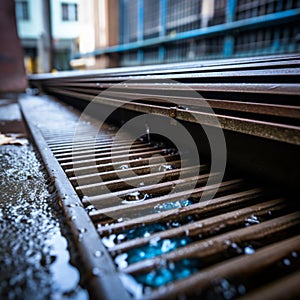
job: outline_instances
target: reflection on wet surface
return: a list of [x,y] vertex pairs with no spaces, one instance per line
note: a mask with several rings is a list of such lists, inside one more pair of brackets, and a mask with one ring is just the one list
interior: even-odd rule
[[0,299],[88,299],[88,293],[79,286],[79,271],[69,263],[70,256],[67,247],[67,241],[61,234],[60,222],[62,215],[55,198],[49,194],[41,165],[30,145],[22,146],[0,146],[0,161],[1,165],[0,174],[1,187],[0,212]]

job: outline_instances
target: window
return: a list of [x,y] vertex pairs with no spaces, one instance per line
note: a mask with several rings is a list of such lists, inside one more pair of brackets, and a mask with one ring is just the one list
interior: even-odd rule
[[29,20],[29,12],[28,1],[16,1],[16,16],[17,20]]
[[75,3],[62,3],[62,20],[65,21],[76,21],[78,20],[77,9],[77,4]]

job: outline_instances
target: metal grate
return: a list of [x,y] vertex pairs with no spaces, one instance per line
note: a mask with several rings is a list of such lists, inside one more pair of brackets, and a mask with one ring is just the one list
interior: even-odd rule
[[235,39],[235,43],[234,52],[241,55],[246,54],[251,54],[260,53],[263,51],[266,53],[271,53],[280,52],[284,53],[286,52],[299,51],[300,47],[299,34],[300,36],[298,24],[294,23],[290,23],[290,24],[260,29],[253,31],[248,31],[242,32],[237,35]]
[[144,0],[144,39],[158,37],[160,33],[160,4],[160,0]]
[[168,0],[167,3],[167,12],[166,21],[167,35],[173,35],[179,32],[182,32],[200,28],[201,26],[201,11],[202,1],[196,0],[189,0],[191,1],[183,0]]
[[269,14],[286,10],[298,8],[300,7],[300,0],[288,0],[284,1],[268,0],[239,0],[237,2],[236,15],[236,19],[239,20],[251,18],[255,17]]
[[[106,123],[99,129],[98,121],[88,118],[83,120],[80,129],[76,131],[77,117],[73,117],[66,121],[66,112],[49,100],[41,102],[44,112],[37,112],[40,119],[39,129],[51,150],[76,190],[102,241],[114,262],[120,277],[130,296],[143,299],[212,298],[231,299],[243,296],[256,298],[266,294],[275,299],[283,293],[277,293],[284,283],[286,293],[294,297],[300,294],[294,283],[299,279],[300,253],[300,211],[286,197],[277,192],[270,192],[253,178],[245,178],[229,170],[218,188],[219,173],[210,174],[215,180],[206,185],[210,168],[209,161],[201,165],[188,164],[184,167],[177,149],[146,134],[132,143],[130,132],[126,132],[119,136],[118,143],[113,145],[118,128]],[[124,69],[100,72],[96,79],[94,73],[85,77],[40,78],[44,89],[59,94],[82,98],[90,93],[94,96],[92,86],[98,92],[112,82],[123,80],[128,76],[142,79],[144,74],[151,74],[158,80],[164,71],[170,79],[172,70],[179,80],[190,80],[190,85],[203,92],[211,93],[209,100],[215,109],[223,111],[223,115],[218,115],[220,120],[229,118],[234,134],[231,138],[236,140],[242,135],[260,136],[251,141],[256,145],[262,139],[271,144],[274,138],[281,143],[298,145],[299,129],[297,125],[298,107],[293,96],[298,95],[300,87],[292,81],[299,72],[296,57],[275,58],[267,60],[228,62],[211,62],[201,66],[189,65],[154,66],[150,68]],[[167,107],[163,100],[175,96],[161,93],[161,85],[147,83],[126,83],[126,87],[111,93],[109,98],[103,100],[102,105],[108,105],[119,99],[124,99],[124,110],[150,109],[153,113],[156,104],[160,115],[172,113],[174,118],[181,116],[187,122],[183,108]],[[146,94],[151,98],[151,105],[137,102],[131,106],[125,101],[130,93]],[[56,121],[56,128],[50,129],[43,120],[50,110],[52,122]],[[190,107],[198,107],[195,99],[185,98],[183,93],[184,104]],[[208,197],[216,192],[214,199],[200,202],[202,196]],[[251,119],[254,127],[250,130],[243,125]],[[221,81],[238,77],[237,82],[231,83]],[[248,119],[236,116],[238,112],[247,114]],[[179,188],[176,193],[170,193],[175,186]],[[130,151],[126,154],[125,147],[130,145]],[[29,101],[27,111],[33,111]],[[286,103],[279,101],[282,94]],[[194,169],[198,170],[198,174],[192,174]]]

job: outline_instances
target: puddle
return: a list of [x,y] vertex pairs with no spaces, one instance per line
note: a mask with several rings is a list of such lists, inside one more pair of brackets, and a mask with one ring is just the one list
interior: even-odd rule
[[0,276],[0,298],[7,299],[88,299],[88,293],[79,286],[79,271],[69,263],[70,255],[67,249],[67,241],[62,235],[59,223],[62,214],[55,199],[48,192],[41,164],[37,159],[30,145],[20,146],[0,146],[0,153],[1,171],[0,169],[1,191],[0,214],[0,261],[1,265]]
[[177,249],[184,246],[192,242],[192,239],[188,237],[181,237],[179,238],[161,239],[155,239],[151,240],[149,244],[136,248],[132,249],[127,252],[128,255],[127,260],[128,264],[130,264],[138,262],[147,259],[151,258],[168,253],[169,252]]
[[168,263],[166,267],[155,270],[149,273],[136,275],[134,276],[137,281],[142,284],[146,286],[154,287],[158,287],[166,284],[170,282],[183,279],[190,276],[198,271],[199,271],[199,266],[200,264],[198,260],[194,259],[185,259],[180,261]]
[[166,202],[159,204],[154,207],[154,211],[157,212],[161,212],[173,209],[189,206],[193,204],[193,203],[191,200],[187,199],[185,200],[179,200],[172,202]]

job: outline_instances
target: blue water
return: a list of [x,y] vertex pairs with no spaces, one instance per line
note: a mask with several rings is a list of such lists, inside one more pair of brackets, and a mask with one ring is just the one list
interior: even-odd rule
[[128,256],[127,260],[128,264],[130,264],[138,262],[142,260],[152,258],[169,252],[175,250],[188,244],[192,242],[192,239],[188,237],[182,237],[180,238],[173,238],[169,239],[157,240],[157,239],[144,246],[138,247],[140,248],[135,248],[127,252]]
[[155,212],[161,212],[169,210],[178,208],[185,207],[192,205],[193,203],[191,200],[187,199],[185,200],[179,200],[171,202],[166,202],[159,204],[154,207]]
[[161,268],[145,274],[141,274],[134,276],[137,281],[142,284],[147,286],[154,287],[158,287],[166,284],[170,282],[178,280],[183,279],[190,276],[198,271],[200,266],[200,262],[195,259],[186,259],[173,263],[169,263],[167,267]]
[[[115,261],[121,270],[131,264],[139,262],[143,260],[148,259],[168,253],[193,242],[192,237],[184,236],[180,237],[165,239],[160,239],[159,237],[151,239],[149,243],[140,247],[132,249],[115,257]],[[138,274],[134,276],[135,280],[139,283],[151,287],[158,287],[173,281],[185,278],[191,275],[199,270],[200,261],[196,259],[184,259],[177,262],[166,262],[162,260],[161,267],[158,269],[146,274]],[[119,236],[127,240],[149,236],[156,232],[160,232],[173,227],[173,222],[166,224],[154,224],[146,225],[131,229],[123,232],[116,237],[118,239]],[[180,223],[176,222],[176,228]]]

